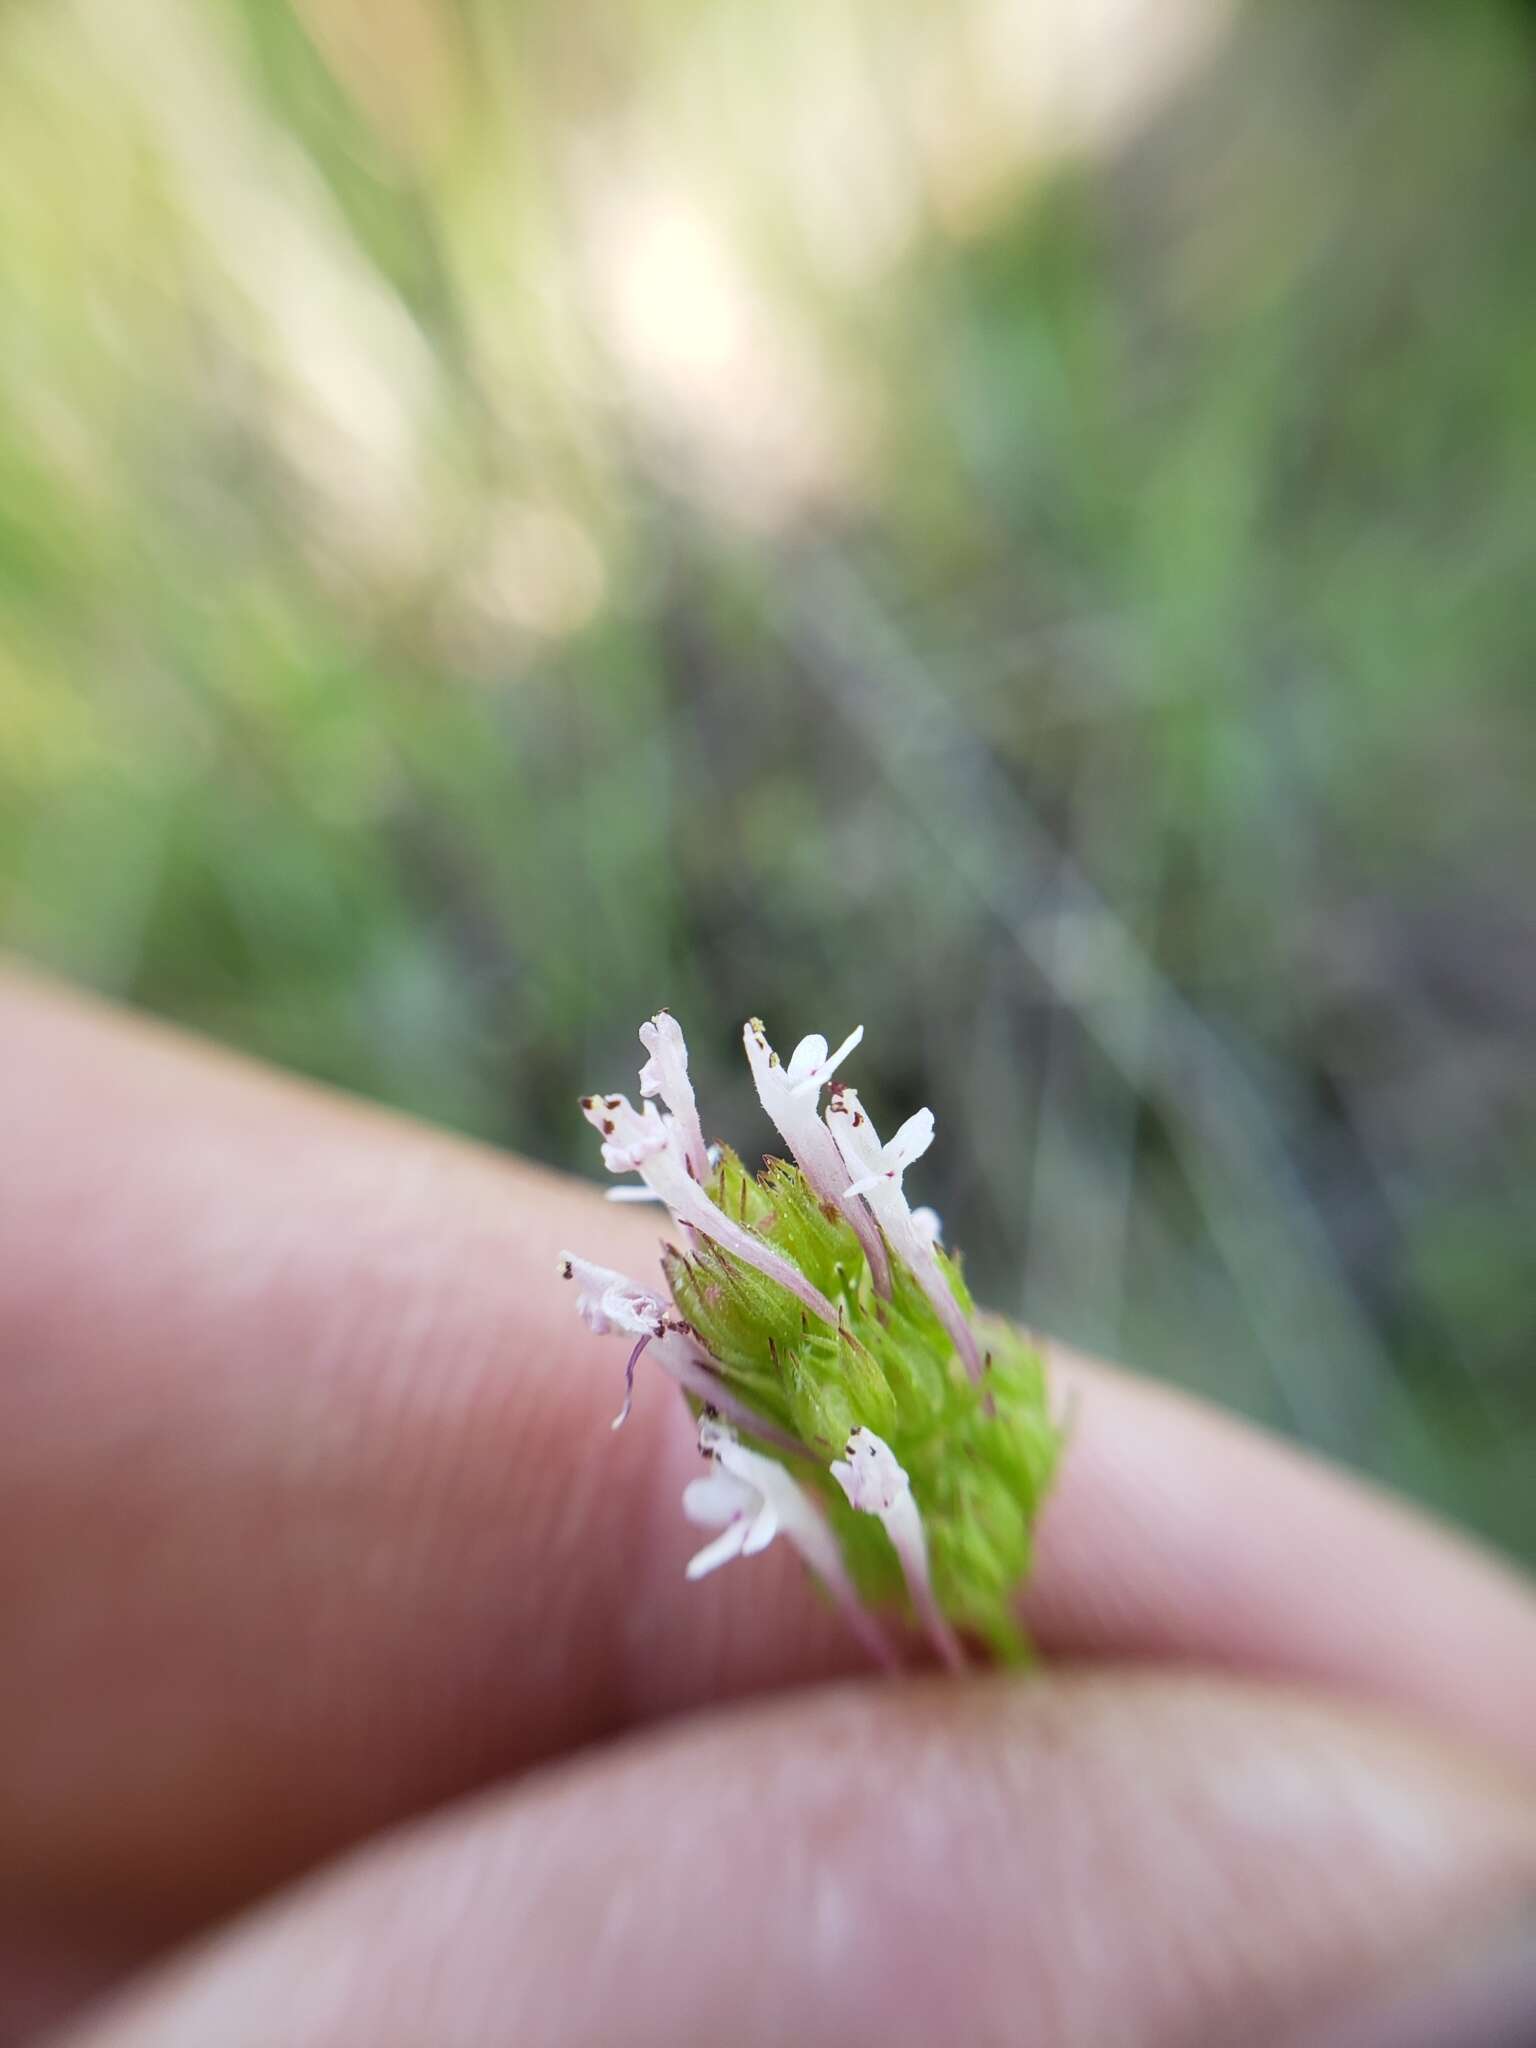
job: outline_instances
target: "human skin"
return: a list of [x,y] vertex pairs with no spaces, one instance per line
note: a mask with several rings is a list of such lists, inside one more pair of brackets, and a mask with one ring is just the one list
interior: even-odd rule
[[1513,1571],[1395,1503],[1215,1413],[1059,1351],[1053,1364],[1076,1406],[1073,1443],[1044,1522],[1028,1618],[1049,1656],[1048,1676],[875,1679],[783,1547],[691,1586],[678,1494],[698,1465],[684,1411],[660,1377],[642,1378],[627,1428],[610,1434],[624,1355],[582,1330],[554,1273],[564,1243],[644,1277],[654,1268],[655,1218],[602,1205],[591,1191],[110,1012],[18,973],[0,983],[0,2031],[98,2047],[489,2048],[597,2041],[1171,2043],[1417,2040],[1497,2040],[1490,1998],[1536,2030],[1536,1601]]

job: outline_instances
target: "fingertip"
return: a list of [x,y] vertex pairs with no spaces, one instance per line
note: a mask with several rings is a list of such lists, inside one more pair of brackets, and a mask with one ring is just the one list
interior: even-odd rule
[[1136,2048],[1269,2037],[1370,1997],[1415,1958],[1454,1957],[1536,1896],[1536,1807],[1528,1790],[1474,1758],[1415,1738],[1382,1718],[1259,1687],[1161,1674],[1103,1673],[1032,1681],[982,1680],[829,1689],[636,1740],[383,1842],[269,1910],[71,2041],[70,2048],[255,2048],[274,2039],[309,2048],[383,2039],[494,2048],[622,2038],[629,2043],[1031,2042],[1031,2048]]
[[1073,1439],[1043,1516],[1026,1614],[1043,1644],[1058,1655],[1171,1660],[1300,1680],[1383,1705],[1482,1744],[1524,1768],[1536,1766],[1536,1587],[1505,1562],[1401,1501],[1229,1415],[1051,1343],[1052,1373],[1074,1407]]

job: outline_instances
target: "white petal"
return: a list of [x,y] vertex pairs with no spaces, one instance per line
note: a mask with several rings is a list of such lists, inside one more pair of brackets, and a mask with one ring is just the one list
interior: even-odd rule
[[810,1034],[803,1038],[794,1049],[787,1066],[787,1078],[792,1086],[802,1082],[825,1061],[828,1051],[828,1041],[821,1034]]
[[745,1556],[755,1555],[767,1547],[777,1533],[779,1525],[777,1512],[771,1500],[764,1498],[743,1542],[741,1554]]
[[825,1114],[826,1126],[831,1132],[848,1169],[855,1180],[884,1172],[885,1163],[879,1137],[871,1120],[863,1108],[856,1090],[847,1087],[832,1097]]
[[584,1097],[581,1104],[583,1114],[603,1138],[602,1153],[604,1164],[612,1173],[624,1173],[639,1170],[644,1162],[663,1152],[669,1143],[668,1131],[654,1105],[648,1101],[641,1113],[622,1095]]
[[560,1266],[561,1275],[577,1283],[577,1311],[594,1334],[603,1335],[617,1331],[636,1336],[659,1334],[663,1326],[664,1305],[657,1297],[621,1273],[602,1267],[573,1253],[563,1253]]
[[942,1240],[942,1221],[937,1211],[927,1206],[920,1206],[911,1210],[912,1224],[931,1245]]
[[[727,1471],[755,1488],[773,1522],[764,1536],[755,1525],[753,1549],[761,1548],[777,1532],[782,1532],[812,1567],[829,1579],[841,1569],[835,1541],[819,1507],[782,1464],[739,1443],[734,1432],[707,1421],[700,1427],[701,1448],[708,1448]],[[706,1444],[705,1430],[712,1432]]]
[[796,1094],[817,1094],[852,1050],[862,1041],[863,1030],[862,1026],[855,1028],[834,1053],[828,1054],[827,1040],[818,1034],[802,1039],[791,1059],[788,1071],[790,1085]]
[[884,1517],[892,1512],[911,1491],[908,1476],[887,1443],[872,1431],[862,1427],[850,1438],[846,1452],[847,1462],[835,1461],[830,1469],[849,1502],[857,1510]]
[[598,1308],[609,1329],[635,1337],[661,1335],[664,1328],[664,1306],[658,1299],[632,1287],[630,1282],[604,1291]]
[[861,1024],[851,1032],[837,1049],[825,1061],[822,1076],[823,1081],[829,1079],[850,1053],[858,1047],[864,1037],[864,1028]]
[[712,1541],[695,1554],[686,1566],[685,1576],[690,1580],[696,1580],[708,1574],[742,1554],[749,1526],[744,1517],[731,1523]]
[[920,1109],[903,1123],[885,1149],[886,1160],[900,1173],[925,1153],[933,1142],[935,1126],[933,1112],[927,1107]]
[[754,1488],[718,1466],[705,1475],[691,1480],[684,1489],[682,1504],[685,1518],[696,1527],[719,1528],[737,1519],[745,1520],[756,1513],[761,1505],[761,1497]]
[[649,1056],[640,1073],[640,1091],[645,1098],[660,1095],[670,1103],[670,1092],[687,1085],[688,1062],[686,1044],[680,1027],[669,1012],[662,1011],[639,1027],[639,1037]]

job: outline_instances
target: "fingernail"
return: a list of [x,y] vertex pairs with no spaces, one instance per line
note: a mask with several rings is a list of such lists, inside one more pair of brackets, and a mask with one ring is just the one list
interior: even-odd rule
[[1286,2035],[1285,2048],[1536,2048],[1536,1904],[1533,1900],[1516,1921],[1502,1924],[1492,1939],[1468,1937],[1445,1949],[1406,1960],[1388,1983],[1363,1994],[1315,2027]]

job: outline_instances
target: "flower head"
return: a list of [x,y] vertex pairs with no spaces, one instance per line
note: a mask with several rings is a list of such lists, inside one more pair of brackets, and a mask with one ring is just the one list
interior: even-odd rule
[[753,1177],[729,1149],[705,1145],[681,1027],[663,1010],[641,1027],[640,1108],[621,1093],[583,1098],[610,1173],[640,1176],[641,1190],[668,1209],[676,1240],[663,1249],[664,1286],[651,1288],[569,1253],[561,1262],[588,1328],[628,1340],[622,1424],[642,1359],[676,1381],[693,1409],[708,1470],[684,1489],[684,1517],[712,1534],[686,1568],[696,1579],[785,1537],[880,1662],[892,1655],[871,1607],[902,1600],[939,1657],[954,1668],[964,1663],[960,1628],[1013,1655],[1022,1645],[1010,1606],[1028,1561],[1030,1522],[1053,1468],[1057,1442],[1038,1354],[1004,1323],[979,1325],[955,1263],[938,1249],[938,1216],[908,1207],[903,1176],[934,1142],[933,1114],[920,1109],[883,1145],[855,1091],[832,1079],[863,1038],[856,1029],[833,1051],[819,1033],[802,1038],[784,1064],[755,1019],[744,1028],[744,1046],[761,1102],[791,1155]]

